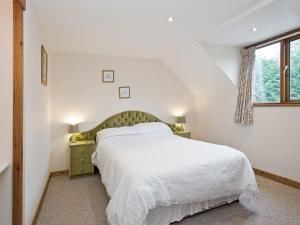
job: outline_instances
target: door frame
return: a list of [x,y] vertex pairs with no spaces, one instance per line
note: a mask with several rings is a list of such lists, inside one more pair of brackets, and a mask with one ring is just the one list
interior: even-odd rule
[[26,8],[26,0],[14,0],[13,3],[13,168],[12,205],[12,225],[22,225],[23,221],[23,110],[24,70],[24,61],[23,38],[23,13]]

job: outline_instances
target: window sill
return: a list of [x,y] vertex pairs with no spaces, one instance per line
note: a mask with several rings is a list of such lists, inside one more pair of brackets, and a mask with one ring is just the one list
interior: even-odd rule
[[300,107],[300,102],[295,102],[291,103],[255,103],[254,102],[253,107]]

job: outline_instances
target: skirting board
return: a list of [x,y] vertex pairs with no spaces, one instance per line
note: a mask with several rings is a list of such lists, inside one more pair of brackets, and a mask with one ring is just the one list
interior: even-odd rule
[[295,188],[300,189],[300,182],[284,177],[268,172],[258,169],[254,168],[253,169],[255,173],[256,174],[264,177],[278,182]]
[[61,176],[68,175],[69,171],[67,170],[63,170],[65,171],[58,171],[52,172],[49,174],[47,182],[45,187],[41,198],[37,209],[34,217],[32,223],[32,225],[36,225],[37,223],[38,217],[40,213],[44,200],[46,194],[51,178],[57,176]]

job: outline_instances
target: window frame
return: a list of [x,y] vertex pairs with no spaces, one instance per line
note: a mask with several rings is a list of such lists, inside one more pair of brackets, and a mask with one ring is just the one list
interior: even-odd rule
[[[256,47],[256,50],[262,48],[278,43],[280,43],[280,98],[280,102],[268,103],[259,103],[253,102],[253,107],[263,107],[286,106],[300,106],[300,100],[290,100],[290,64],[290,42],[300,39],[300,28],[296,29],[283,34],[252,45],[245,48]],[[288,70],[284,71],[286,66],[288,66]]]
[[290,68],[291,70],[290,63],[290,43],[297,40],[300,40],[300,34],[298,35],[296,35],[287,39],[285,39],[285,46],[286,50],[285,55],[285,61],[286,65],[288,65],[287,73],[282,75],[285,76],[285,101],[290,103],[299,104],[300,106],[300,99],[298,100],[291,100],[290,97]]

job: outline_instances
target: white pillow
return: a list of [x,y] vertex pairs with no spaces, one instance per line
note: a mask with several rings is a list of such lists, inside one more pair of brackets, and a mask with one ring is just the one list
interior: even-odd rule
[[142,123],[134,125],[135,128],[141,133],[154,133],[159,132],[168,133],[172,133],[172,131],[169,126],[164,123],[160,122],[149,122],[147,123]]
[[131,126],[127,126],[116,128],[110,128],[104,129],[98,132],[97,135],[97,142],[102,141],[107,138],[118,136],[142,135],[147,134],[172,134],[172,129],[171,131],[170,127],[163,123],[159,122],[151,122],[149,123],[142,123]]

